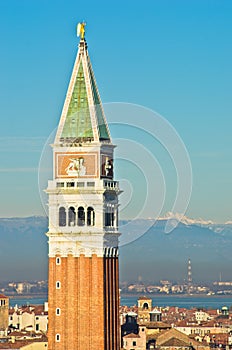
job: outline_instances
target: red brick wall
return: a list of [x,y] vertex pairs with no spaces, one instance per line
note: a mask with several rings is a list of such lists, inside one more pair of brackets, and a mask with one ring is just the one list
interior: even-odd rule
[[[61,264],[56,266],[56,258],[49,258],[49,323],[48,328],[49,350],[107,350],[119,350],[118,313],[118,258],[100,258],[94,255],[91,258],[81,255],[78,259],[70,255],[61,259]],[[62,310],[60,316],[55,315],[57,306]],[[58,332],[60,335],[60,342],[55,342],[55,337]],[[61,285],[61,289],[56,289],[56,281],[60,281]]]

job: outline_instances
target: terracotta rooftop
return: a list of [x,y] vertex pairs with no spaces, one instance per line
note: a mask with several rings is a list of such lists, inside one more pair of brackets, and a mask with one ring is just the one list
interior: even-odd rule
[[161,331],[153,334],[147,334],[146,337],[147,341],[150,340],[156,340],[160,335],[165,333],[167,331],[165,330],[166,331],[162,330]]
[[15,341],[15,343],[8,342],[6,343],[0,343],[0,349],[3,350],[11,350],[9,349],[15,350],[19,350],[23,347],[27,345],[32,344],[36,342],[47,342],[47,338],[45,337],[41,338],[43,339],[35,340],[31,340]]
[[188,325],[188,324],[187,320],[183,320],[176,322],[175,326],[178,327],[187,327]]
[[8,297],[3,294],[0,294],[0,299],[8,299]]
[[48,315],[48,312],[46,311],[44,311],[44,305],[32,305],[30,306],[22,306],[15,310],[15,308],[10,308],[9,311],[9,315],[13,315],[14,313],[19,314],[26,313],[33,314],[33,313],[38,316]]
[[137,334],[131,333],[127,335],[122,338],[128,338],[126,339],[131,338],[139,338],[141,337]]
[[167,329],[171,328],[171,325],[160,321],[158,322],[152,322],[146,323],[146,327],[149,329]]
[[172,338],[161,344],[163,345],[160,346],[165,347],[189,347],[190,345],[182,340],[178,339],[174,337],[172,337]]
[[142,296],[143,297],[139,297],[138,300],[152,300],[152,299],[148,297]]

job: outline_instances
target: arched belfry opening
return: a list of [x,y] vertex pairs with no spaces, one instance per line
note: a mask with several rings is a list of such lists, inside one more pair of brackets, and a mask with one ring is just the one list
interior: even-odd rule
[[76,224],[76,215],[75,208],[73,207],[69,207],[68,214],[68,221],[69,219],[68,224],[70,226],[75,226]]
[[59,226],[63,227],[66,226],[66,209],[64,207],[60,207],[59,210]]
[[147,302],[146,301],[143,305],[143,310],[148,310],[149,306]]
[[84,226],[85,224],[85,212],[83,207],[79,207],[78,210],[78,226]]
[[87,210],[87,226],[94,226],[95,224],[95,213],[93,207],[88,207]]

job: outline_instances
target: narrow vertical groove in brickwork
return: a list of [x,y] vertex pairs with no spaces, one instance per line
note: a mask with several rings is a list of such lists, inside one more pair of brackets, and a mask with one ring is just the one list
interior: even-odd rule
[[105,288],[106,292],[105,291],[106,297],[105,310],[106,328],[105,332],[106,340],[106,349],[109,349],[109,333],[108,335],[109,327],[109,319],[108,315],[109,309],[108,311],[109,299],[109,288],[108,271],[108,262],[107,258],[105,258],[106,274],[105,284],[106,284]]
[[98,299],[99,301],[100,319],[101,330],[100,335],[100,344],[99,349],[104,349],[104,345],[105,331],[104,326],[105,312],[104,293],[104,283],[105,279],[104,278],[104,269],[103,265],[104,261],[103,258],[98,258],[98,264],[100,265],[100,269],[101,273],[99,274],[98,278],[100,281],[99,285],[100,285],[101,288],[98,293],[99,293]]
[[108,270],[109,288],[108,294],[109,296],[108,315],[109,321],[109,328],[108,332],[109,342],[109,350],[112,350],[112,344],[111,333],[112,315],[111,311],[112,297],[112,288],[111,271],[111,259],[109,258],[107,258],[108,262]]
[[74,289],[73,294],[74,292],[73,309],[73,340],[74,344],[77,344],[77,340],[78,322],[77,318],[78,312],[78,294],[77,285],[78,281],[77,268],[77,263],[78,259],[73,257],[73,270],[72,272],[74,280],[73,283]]
[[89,293],[89,317],[88,321],[89,335],[89,345],[88,343],[89,348],[91,347],[91,343],[93,339],[93,330],[91,324],[91,318],[95,317],[95,316],[92,309],[92,257],[88,259],[89,261],[89,276],[91,276],[89,280],[89,289],[88,287]]
[[[60,304],[64,310],[63,316],[60,318],[57,317],[57,320],[62,320],[62,324],[60,333],[61,335],[61,340],[59,343],[59,348],[57,347],[58,350],[64,349],[66,350],[67,338],[67,318],[68,318],[67,314],[67,310],[68,304],[67,306],[68,297],[67,278],[68,263],[68,259],[66,256],[63,260],[62,268],[61,272],[61,276],[60,281],[61,279],[61,288],[57,290],[57,294],[60,295]],[[57,279],[59,279],[59,276],[57,276]]]
[[111,307],[112,311],[112,326],[111,324],[112,332],[111,336],[112,340],[112,349],[115,350],[116,350],[115,337],[116,333],[115,332],[115,297],[115,279],[114,262],[114,257],[112,257],[111,260],[111,271],[112,271],[111,275],[112,291],[111,290],[112,296],[112,302]]
[[117,349],[119,349],[120,345],[120,332],[119,315],[119,266],[118,259],[117,257],[115,258],[116,262],[115,266],[116,270],[115,273],[116,277],[115,279],[116,287],[115,285],[116,293],[116,321],[117,339]]
[[118,334],[117,327],[117,317],[118,319],[117,310],[117,292],[116,287],[117,289],[116,274],[116,259],[115,257],[113,258],[114,264],[114,336],[115,348],[116,350],[118,345],[117,342],[117,332]]
[[112,350],[116,350],[114,348],[114,341],[113,326],[114,314],[113,305],[114,307],[113,300],[113,290],[114,286],[113,279],[113,272],[112,267],[113,259],[114,258],[110,257],[110,276],[111,288],[110,293],[111,297],[110,310],[111,319],[110,328],[110,332],[111,348]]
[[116,302],[115,296],[116,298],[115,291],[115,258],[113,257],[111,258],[112,270],[112,340],[113,346],[111,347],[115,350],[116,350],[116,339],[115,341],[116,334],[115,323],[116,319],[116,315],[115,304],[116,306],[115,300]]
[[77,264],[77,290],[78,296],[77,311],[76,309],[77,315],[77,324],[78,322],[77,329],[77,350],[81,349],[80,337],[81,329],[81,319],[79,309],[80,311],[80,258],[76,258]]
[[115,264],[115,333],[116,331],[115,338],[116,348],[119,348],[119,344],[118,340],[119,336],[119,292],[118,277],[118,273],[117,269],[118,259],[117,257],[114,258]]
[[[58,275],[57,278],[61,280],[61,288],[57,290],[57,292],[58,296],[60,293],[61,302],[60,300],[60,305],[64,306],[65,308],[64,317],[61,318],[62,322],[61,329],[59,332],[61,335],[61,340],[59,343],[59,349],[66,349],[66,342],[67,332],[66,328],[67,318],[67,300],[68,300],[67,296],[68,296],[66,285],[67,265],[67,260],[66,256],[63,260],[64,260],[64,265],[62,270],[61,277],[60,279]],[[61,319],[57,317],[56,319],[59,320]]]
[[104,321],[105,329],[105,350],[118,350],[119,348],[119,296],[118,287],[119,289],[118,280],[118,258],[112,257],[106,257],[104,260],[104,271],[105,285],[104,289],[105,307],[105,323]]
[[107,329],[107,320],[106,316],[107,308],[107,277],[106,264],[106,260],[104,257],[103,261],[103,265],[104,281],[103,291],[104,303],[104,310],[105,308],[104,317],[104,348],[107,349],[107,333],[106,335]]
[[90,285],[92,277],[91,275],[90,266],[91,262],[91,258],[90,258],[85,259],[85,260],[87,264],[87,269],[86,274],[88,275],[88,279],[85,288],[87,287],[87,292],[86,290],[87,298],[87,304],[86,302],[87,308],[87,314],[88,312],[86,319],[87,328],[88,332],[87,338],[86,340],[87,348],[89,348],[89,344],[91,336],[90,321],[90,317],[94,317],[93,316],[91,312],[90,304],[91,300],[91,296]]
[[110,309],[111,297],[110,292],[111,288],[110,273],[110,269],[109,258],[107,258],[107,270],[108,290],[108,300],[107,311],[108,327],[107,333],[109,350],[111,350],[110,333],[110,324],[111,320]]

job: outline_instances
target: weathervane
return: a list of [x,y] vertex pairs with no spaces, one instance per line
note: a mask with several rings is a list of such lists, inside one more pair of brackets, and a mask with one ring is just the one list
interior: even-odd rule
[[81,38],[81,40],[84,40],[85,36],[85,29],[86,23],[84,22],[80,23],[78,23],[77,28],[77,36]]

